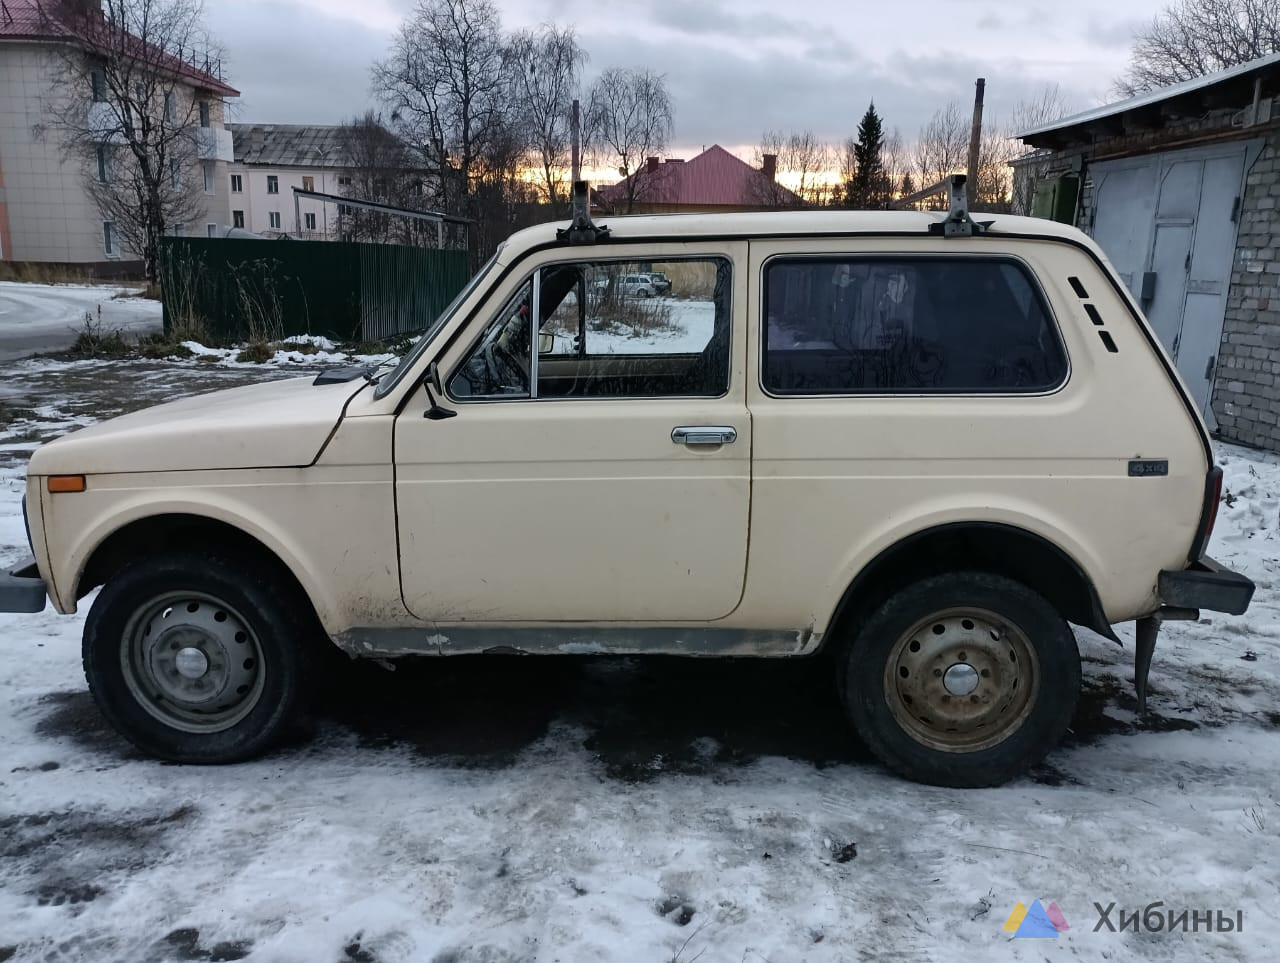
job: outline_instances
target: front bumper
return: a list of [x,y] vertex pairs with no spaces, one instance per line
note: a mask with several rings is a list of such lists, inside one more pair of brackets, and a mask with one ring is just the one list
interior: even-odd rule
[[48,596],[46,582],[41,578],[34,558],[28,558],[9,570],[0,572],[0,613],[18,613],[35,614],[44,610]]
[[1250,604],[1255,588],[1254,583],[1245,576],[1225,568],[1212,559],[1202,556],[1183,571],[1160,571],[1157,586],[1158,594],[1163,605],[1174,609],[1204,609],[1235,615],[1242,615]]

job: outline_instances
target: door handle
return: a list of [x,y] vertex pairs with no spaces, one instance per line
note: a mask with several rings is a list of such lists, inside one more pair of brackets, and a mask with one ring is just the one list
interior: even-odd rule
[[730,444],[736,441],[737,435],[736,428],[729,426],[683,426],[674,428],[671,434],[671,438],[674,443],[689,446],[710,446],[726,444]]

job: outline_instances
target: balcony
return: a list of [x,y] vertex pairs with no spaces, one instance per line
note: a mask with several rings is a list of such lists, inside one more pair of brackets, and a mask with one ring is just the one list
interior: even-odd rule
[[223,128],[209,127],[201,127],[196,129],[198,159],[205,161],[219,161],[232,162],[234,154],[232,132]]

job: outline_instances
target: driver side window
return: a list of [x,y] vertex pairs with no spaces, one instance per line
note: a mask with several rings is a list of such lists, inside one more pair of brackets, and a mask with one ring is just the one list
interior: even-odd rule
[[574,261],[540,267],[496,315],[449,382],[448,394],[457,400],[580,399],[682,397],[719,397],[728,390],[731,355],[731,264],[725,257],[690,257],[667,261]]
[[533,282],[530,278],[491,323],[467,359],[456,372],[448,386],[450,396],[461,399],[517,399],[530,397],[530,341],[532,322]]

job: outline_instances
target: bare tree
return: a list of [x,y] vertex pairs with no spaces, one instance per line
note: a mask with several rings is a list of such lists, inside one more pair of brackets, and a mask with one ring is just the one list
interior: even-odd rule
[[[344,169],[351,182],[344,193],[353,199],[409,209],[422,208],[424,185],[423,171],[414,162],[411,152],[400,138],[384,125],[380,117],[371,110],[361,117],[352,118],[341,125],[338,134]],[[352,208],[345,213],[344,231],[356,240],[390,243],[417,243],[423,235],[415,236],[413,225],[422,223],[392,216],[383,213]]]
[[[971,121],[957,101],[952,101],[938,110],[920,132],[916,147],[915,169],[919,188],[923,189],[940,181],[952,173],[966,170]],[[946,207],[946,197],[941,196],[925,200],[924,206],[933,209]]]
[[591,88],[586,114],[585,139],[600,162],[616,168],[623,179],[627,213],[633,211],[636,201],[643,201],[656,179],[661,176],[661,166],[654,172],[647,163],[648,157],[661,155],[665,151],[673,129],[673,105],[663,76],[648,70],[608,68]]
[[514,63],[517,112],[526,130],[533,164],[539,171],[547,203],[556,208],[566,197],[564,190],[571,146],[571,103],[578,95],[581,70],[588,59],[571,27],[560,29],[550,23],[536,30],[517,33],[510,41],[511,56]]
[[1115,83],[1116,91],[1126,96],[1191,79],[1238,65],[1280,50],[1280,0],[1175,0],[1153,19],[1149,26],[1135,37],[1129,68]]
[[[1011,115],[1012,125],[1011,136],[1043,126],[1070,114],[1073,108],[1069,100],[1057,84],[1045,86],[1036,97],[1019,101]],[[1031,202],[1039,182],[1048,174],[1051,162],[1047,157],[1043,161],[1029,157],[1036,151],[1013,139],[1011,143],[1011,162],[1022,158],[1012,176],[1010,205],[1013,213],[1030,214]]]
[[765,131],[755,151],[754,164],[760,168],[766,155],[775,156],[778,179],[774,185],[765,184],[764,195],[757,202],[767,206],[823,206],[831,201],[832,187],[826,175],[833,161],[833,150],[810,130],[797,132]]
[[198,142],[203,112],[210,110],[210,102],[197,100],[196,89],[221,81],[212,75],[221,60],[204,27],[201,0],[105,0],[101,3],[65,3],[55,11],[66,30],[67,42],[58,46],[60,61],[45,104],[47,127],[61,138],[65,152],[80,165],[89,194],[123,246],[142,259],[147,279],[157,278],[160,238],[174,227],[203,219],[205,211]]
[[497,8],[490,0],[420,0],[399,29],[386,59],[375,64],[372,70],[374,91],[392,111],[392,118],[432,172],[439,204],[449,211],[473,217],[476,178],[494,152],[504,150],[510,139],[513,86],[510,51],[502,36]]

